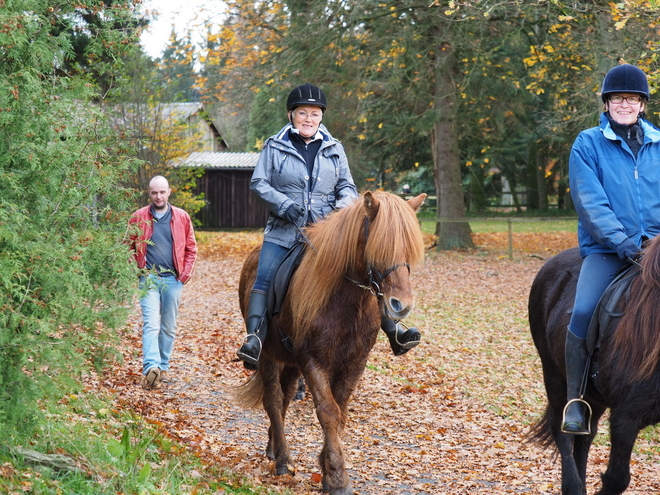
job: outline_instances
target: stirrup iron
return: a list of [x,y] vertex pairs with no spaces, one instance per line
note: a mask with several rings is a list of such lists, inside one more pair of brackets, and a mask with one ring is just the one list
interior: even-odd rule
[[[410,328],[403,323],[395,319],[395,327],[394,338],[397,345],[404,349],[408,350],[414,348],[422,341],[418,340],[412,340],[402,343],[399,340],[399,330],[401,326],[406,331]],[[404,333],[403,331],[400,333]]]
[[[576,398],[568,401],[563,409],[561,425],[560,431],[567,434],[574,435],[591,435],[591,425],[592,409],[590,405],[587,401],[582,398]],[[586,412],[585,417],[586,427],[586,431],[580,432],[569,431],[564,429],[564,425],[566,424],[566,413],[569,406],[575,402],[580,402],[586,405]]]
[[242,342],[241,349],[242,345],[247,343],[249,338],[252,337],[256,338],[259,344],[259,348],[258,353],[256,358],[250,355],[243,353],[240,348],[237,352],[237,356],[243,361],[253,365],[258,366],[262,350],[262,343],[260,338],[255,334],[247,334]]

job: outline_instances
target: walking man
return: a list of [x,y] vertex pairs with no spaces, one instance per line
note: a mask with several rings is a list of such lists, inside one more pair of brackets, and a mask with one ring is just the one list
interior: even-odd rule
[[191,219],[185,211],[169,204],[168,200],[171,192],[167,179],[162,176],[155,176],[150,180],[149,188],[150,204],[136,211],[128,223],[137,225],[137,230],[132,234],[131,245],[140,273],[139,283],[142,296],[140,302],[143,318],[142,339],[143,361],[143,387],[149,389],[157,388],[161,382],[167,383],[169,379],[169,362],[173,347],[177,324],[178,309],[183,286],[192,276],[196,258],[197,248]]

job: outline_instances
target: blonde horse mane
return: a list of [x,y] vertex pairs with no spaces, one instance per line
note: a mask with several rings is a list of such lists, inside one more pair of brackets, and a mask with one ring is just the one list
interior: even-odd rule
[[[366,265],[371,266],[378,270],[384,270],[398,263],[407,263],[413,267],[423,260],[424,250],[423,239],[415,211],[407,202],[396,195],[381,191],[367,192],[350,205],[330,215],[324,220],[307,228],[307,235],[311,245],[292,280],[289,295],[295,302],[293,306],[293,334],[303,332],[315,319],[327,304],[331,295],[347,280],[343,276],[366,276]],[[365,220],[369,216],[368,236],[365,247]]]
[[648,245],[640,262],[640,276],[632,282],[630,299],[620,323],[613,337],[613,350],[620,357],[616,365],[631,382],[649,377],[656,369],[660,361],[660,314],[657,309],[660,302],[660,237],[655,237]]

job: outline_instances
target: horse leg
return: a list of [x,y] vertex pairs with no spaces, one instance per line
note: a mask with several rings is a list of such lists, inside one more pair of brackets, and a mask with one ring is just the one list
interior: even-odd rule
[[590,423],[591,435],[575,435],[575,441],[574,450],[573,454],[580,479],[586,484],[586,474],[589,451],[598,430],[598,425],[600,418],[606,410],[600,406],[592,405],[592,415]]
[[270,458],[275,460],[276,466],[276,475],[288,474],[292,474],[290,453],[285,436],[284,427],[284,422],[285,412],[283,409],[283,399],[284,395],[280,383],[280,371],[278,365],[264,358],[260,363],[260,373],[262,377],[264,394],[263,397],[263,406],[270,420],[270,425],[268,431],[269,440],[266,450],[266,455]]
[[347,419],[348,402],[354,391],[363,373],[363,371],[366,365],[366,359],[364,365],[356,366],[357,371],[353,372],[346,376],[341,380],[336,380],[332,388],[333,397],[339,407],[341,412],[340,417],[340,426],[342,430],[345,426]]
[[[280,409],[282,412],[282,422],[284,423],[286,417],[286,413],[292,399],[295,394],[298,387],[298,378],[301,372],[296,368],[285,368],[280,374],[280,387],[283,393],[282,400],[282,404]],[[276,459],[274,452],[273,432],[272,427],[269,426],[269,439],[266,451],[268,458],[272,460]]]
[[564,395],[548,389],[548,422],[551,434],[560,455],[561,463],[562,495],[586,495],[585,472],[583,468],[586,464],[586,459],[592,439],[575,435],[568,434],[561,432],[561,426],[565,401]]
[[611,441],[610,456],[607,469],[605,473],[601,475],[602,483],[602,488],[596,495],[618,495],[624,492],[630,483],[630,465],[631,455],[640,427],[622,412],[613,409],[610,415]]
[[340,439],[340,434],[342,426],[342,411],[334,399],[327,375],[317,365],[311,364],[306,368],[305,377],[306,381],[315,403],[316,413],[324,434],[324,445],[319,456],[319,461],[323,476],[322,481],[323,491],[328,492],[332,495],[353,495],[353,489],[345,467],[344,457]]

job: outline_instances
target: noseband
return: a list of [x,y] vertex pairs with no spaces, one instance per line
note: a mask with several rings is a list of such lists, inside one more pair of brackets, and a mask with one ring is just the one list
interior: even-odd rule
[[[369,291],[378,299],[382,299],[383,295],[380,285],[386,277],[399,268],[404,266],[408,268],[408,272],[410,273],[410,265],[407,263],[398,263],[387,269],[382,273],[377,270],[371,265],[367,265],[367,276],[368,280],[367,284],[363,284],[345,275],[345,278],[361,288]],[[369,235],[369,217],[365,217],[365,246]]]
[[372,267],[369,266],[367,270],[368,282],[366,285],[359,282],[347,276],[345,278],[361,288],[370,291],[376,298],[381,299],[383,296],[380,285],[385,278],[394,271],[403,266],[407,267],[410,274],[410,265],[407,263],[399,263],[389,268],[382,273]]

